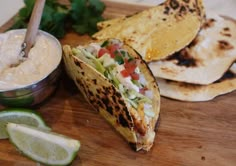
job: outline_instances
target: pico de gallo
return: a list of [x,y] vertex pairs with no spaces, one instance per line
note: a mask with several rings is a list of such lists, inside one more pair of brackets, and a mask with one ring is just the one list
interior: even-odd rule
[[147,86],[147,82],[144,75],[141,72],[139,67],[140,59],[132,57],[127,50],[122,47],[123,43],[119,40],[113,39],[109,39],[111,40],[107,40],[101,44],[97,43],[92,43],[85,47],[79,46],[77,48],[73,48],[73,54],[85,62],[89,64],[111,81],[119,90],[122,94],[125,100],[128,101],[129,105],[139,112],[140,111],[144,112],[146,116],[140,118],[147,122],[151,118],[155,116],[152,106],[152,101],[153,95],[151,90]]

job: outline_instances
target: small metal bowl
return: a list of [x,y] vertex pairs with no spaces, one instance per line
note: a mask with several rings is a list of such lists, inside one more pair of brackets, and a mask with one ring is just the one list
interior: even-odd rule
[[57,88],[59,84],[59,79],[61,72],[62,51],[60,43],[56,38],[46,32],[40,31],[40,33],[44,33],[45,34],[51,38],[53,38],[57,44],[58,45],[58,49],[60,49],[60,55],[61,53],[60,61],[54,70],[43,78],[43,79],[39,80],[35,83],[28,85],[24,87],[15,89],[7,90],[0,90],[0,104],[11,107],[32,107],[41,104],[53,94]]

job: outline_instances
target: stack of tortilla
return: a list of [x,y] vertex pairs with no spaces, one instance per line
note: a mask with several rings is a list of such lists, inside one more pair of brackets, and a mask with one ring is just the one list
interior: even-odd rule
[[102,22],[97,25],[101,30],[92,37],[99,40],[109,38],[117,38],[123,41],[135,49],[139,52],[150,68],[153,74],[156,78],[160,89],[161,95],[169,98],[186,101],[205,101],[210,100],[219,95],[231,92],[236,89],[236,65],[233,64],[236,60],[236,22],[229,18],[220,16],[213,14],[209,14],[206,16],[202,0],[166,0],[165,2],[157,6],[131,16],[127,17],[118,18]]
[[162,95],[171,98],[186,101],[206,101],[215,98],[216,96],[228,93],[236,89],[236,22],[230,18],[219,16],[215,14],[210,14],[207,18],[196,38],[187,47],[176,53],[169,56],[164,59],[149,63],[149,66],[156,78]]

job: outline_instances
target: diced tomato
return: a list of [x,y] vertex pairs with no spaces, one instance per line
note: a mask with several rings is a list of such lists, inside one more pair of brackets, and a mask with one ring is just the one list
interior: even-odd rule
[[107,48],[110,52],[111,57],[114,58],[115,56],[115,52],[121,47],[117,44],[112,44],[114,45],[109,45]]
[[132,73],[130,74],[132,79],[135,80],[139,80],[139,74],[138,74],[134,72],[135,73]]
[[145,94],[145,91],[149,89],[146,87],[142,87],[144,88],[139,89],[139,91],[141,94]]
[[107,49],[110,51],[113,51],[119,49],[120,48],[119,44],[112,44],[108,46],[107,45]]
[[138,66],[136,65],[134,60],[129,62],[126,60],[124,66],[127,71],[131,74],[132,72],[133,74],[136,68]]
[[109,53],[109,51],[107,49],[103,48],[101,48],[98,53],[98,58],[99,58],[105,54],[106,53],[110,54]]
[[130,76],[130,73],[125,69],[121,71],[121,73],[123,77],[127,77]]
[[134,73],[135,70],[137,66],[135,65],[128,65],[130,66],[126,67],[126,71],[127,69],[130,74],[133,73]]

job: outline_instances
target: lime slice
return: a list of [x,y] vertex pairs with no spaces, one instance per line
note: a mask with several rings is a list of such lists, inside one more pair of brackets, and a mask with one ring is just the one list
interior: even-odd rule
[[34,160],[43,164],[50,165],[66,165],[70,164],[77,155],[77,153],[80,147],[80,142],[76,140],[48,131],[45,131],[38,128],[21,124],[8,123],[7,126],[7,130],[9,134],[10,141],[24,154],[33,160]]
[[2,111],[0,111],[0,139],[4,139],[8,138],[8,135],[6,131],[6,124],[9,122],[20,124],[26,124],[32,126],[38,127],[46,130],[50,130],[50,129],[45,123],[39,114],[32,110],[28,109],[6,109]]

